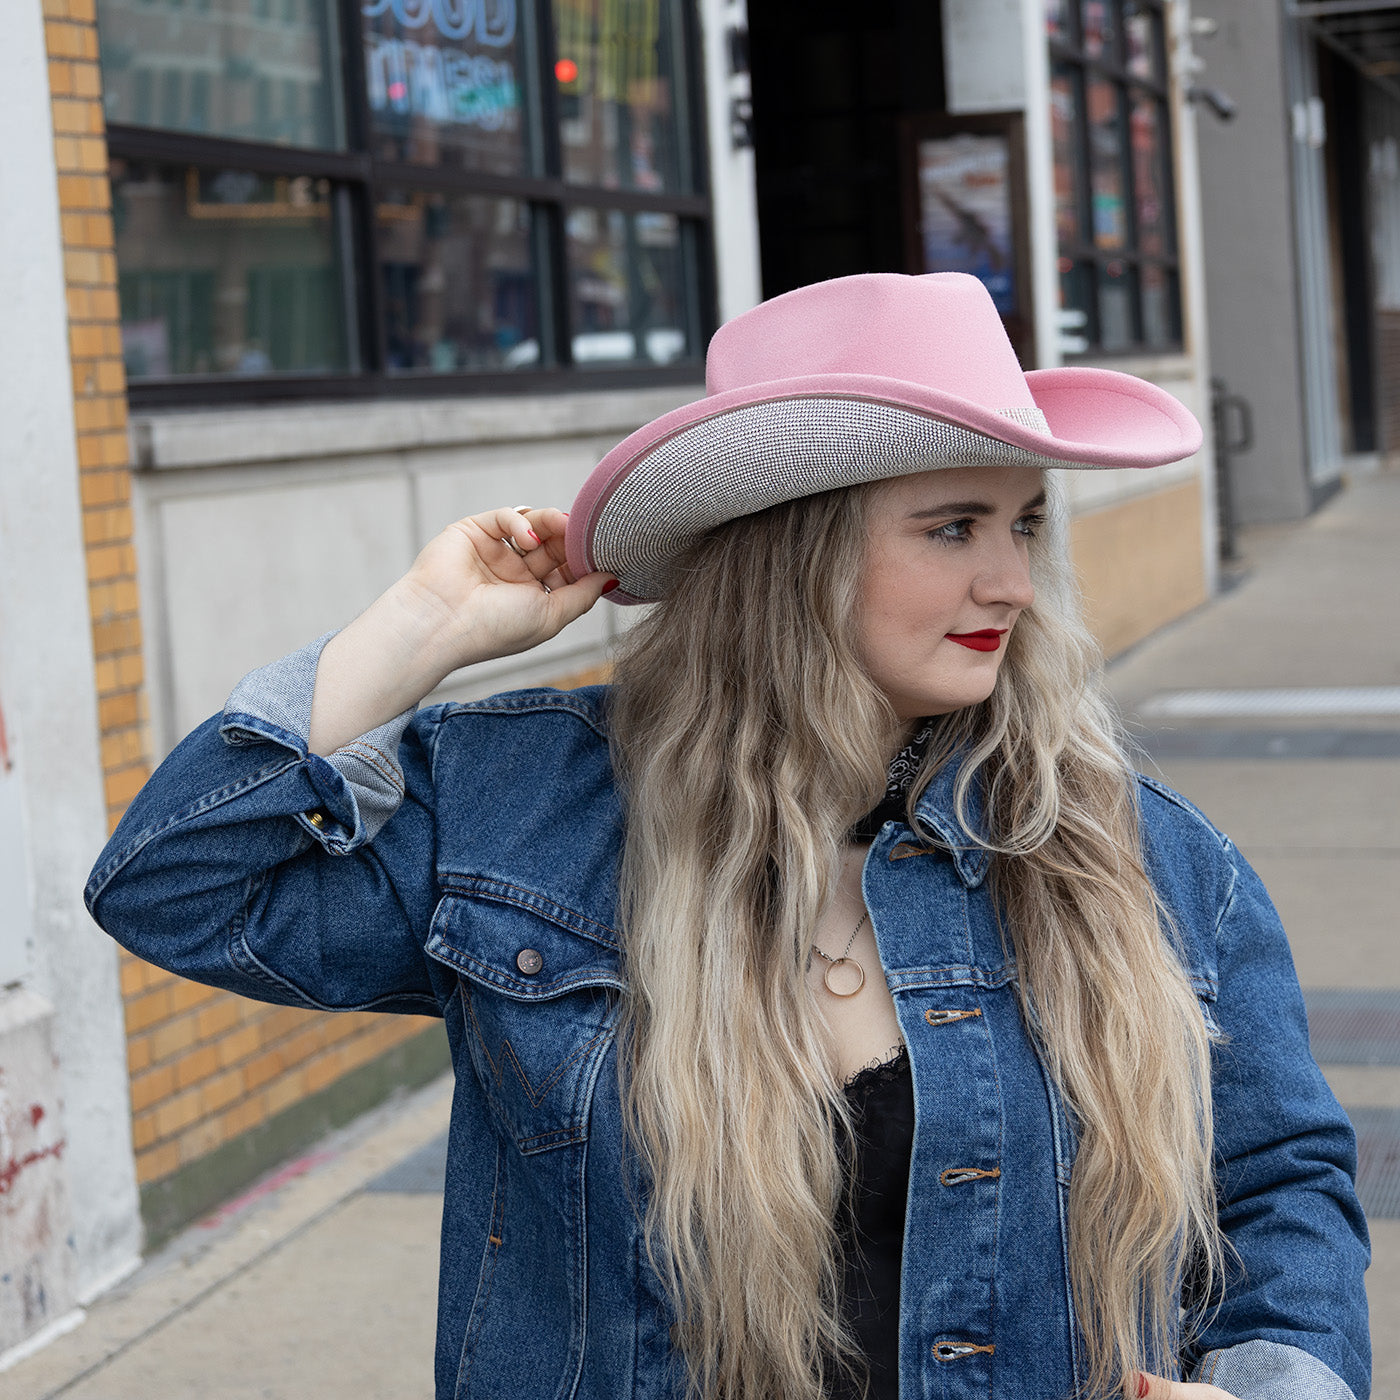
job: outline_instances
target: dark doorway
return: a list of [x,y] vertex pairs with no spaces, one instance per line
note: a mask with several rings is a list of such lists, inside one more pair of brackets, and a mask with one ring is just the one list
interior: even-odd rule
[[945,111],[940,5],[937,0],[839,0],[764,0],[748,7],[762,282],[765,298],[823,279],[862,272],[905,271],[899,124],[903,116]]
[[1317,52],[1320,89],[1326,106],[1329,130],[1327,171],[1333,290],[1339,314],[1336,351],[1340,369],[1340,404],[1345,425],[1345,448],[1361,454],[1377,449],[1376,365],[1367,169],[1368,144],[1366,140],[1362,80],[1348,61],[1319,44]]

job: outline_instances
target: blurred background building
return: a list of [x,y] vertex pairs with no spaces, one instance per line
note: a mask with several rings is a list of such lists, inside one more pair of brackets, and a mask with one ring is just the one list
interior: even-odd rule
[[[966,270],[985,280],[1026,367],[1100,363],[1153,379],[1220,430],[1194,460],[1154,472],[1071,473],[1074,549],[1095,631],[1115,655],[1212,596],[1235,522],[1305,515],[1343,481],[1349,457],[1400,446],[1400,6],[1332,0],[770,0],[755,8],[713,0],[19,0],[0,57],[0,249],[0,863],[7,906],[0,933],[0,1356],[43,1343],[168,1235],[333,1125],[448,1064],[441,1027],[423,1019],[309,1013],[244,1002],[121,955],[88,921],[79,895],[92,858],[153,765],[251,669],[348,620],[408,567],[418,548],[448,521],[504,502],[567,503],[603,452],[634,426],[703,392],[703,347],[720,321],[791,287],[852,272]],[[543,648],[450,678],[437,699],[596,678],[624,611],[602,606]]]

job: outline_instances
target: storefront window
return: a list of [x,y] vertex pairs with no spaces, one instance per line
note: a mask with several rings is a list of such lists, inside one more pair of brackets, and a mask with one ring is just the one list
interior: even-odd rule
[[558,56],[556,63],[565,177],[571,181],[613,188],[647,190],[675,189],[684,184],[678,128],[674,8],[662,0],[553,0]]
[[513,369],[539,364],[540,356],[529,208],[523,201],[390,190],[382,195],[376,211],[389,369],[436,371]]
[[[246,398],[250,379],[276,395],[411,392],[429,382],[470,389],[473,376],[597,376],[610,368],[672,377],[697,371],[709,315],[700,302],[702,251],[709,246],[709,200],[697,188],[698,155],[688,114],[695,62],[693,25],[682,0],[359,0],[351,10],[331,0],[98,0],[126,367],[136,405]],[[347,34],[340,16],[353,11],[358,25]]]
[[1135,77],[1160,83],[1166,80],[1163,60],[1162,27],[1163,18],[1159,8],[1140,0],[1123,0],[1124,15],[1125,59],[1128,72]]
[[165,166],[116,158],[111,167],[123,353],[128,379],[223,375],[236,376],[339,372],[350,368],[338,254],[344,205],[329,181],[308,176],[272,178],[241,169]]
[[681,225],[676,218],[662,214],[628,214],[615,210],[576,208],[569,213],[567,225],[570,298],[574,334],[573,355],[576,363],[637,362],[667,364],[696,354],[693,320],[687,302],[687,282]]
[[101,0],[97,12],[106,122],[315,149],[344,149],[343,96],[334,59],[337,38],[333,0],[255,0],[204,0],[190,6],[146,0]]
[[1052,64],[1051,113],[1060,266],[1062,350],[1067,354],[1171,349],[1181,345],[1181,325],[1163,46],[1162,0],[1046,0]]
[[383,160],[502,173],[525,173],[530,166],[526,98],[530,78],[516,0],[365,0],[361,7],[366,82],[375,154]]

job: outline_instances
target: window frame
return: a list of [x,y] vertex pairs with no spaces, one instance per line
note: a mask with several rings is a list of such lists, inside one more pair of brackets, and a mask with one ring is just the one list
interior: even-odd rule
[[[1076,207],[1079,238],[1066,244],[1056,230],[1057,264],[1090,265],[1095,271],[1094,289],[1084,334],[1088,348],[1063,355],[1066,361],[1185,353],[1185,338],[1179,215],[1174,154],[1176,140],[1170,71],[1169,30],[1166,0],[1137,0],[1154,14],[1154,41],[1159,51],[1160,75],[1146,77],[1132,73],[1119,56],[1126,53],[1126,31],[1121,0],[1106,0],[1116,23],[1111,51],[1090,55],[1083,39],[1083,0],[1068,0],[1061,11],[1066,21],[1064,36],[1047,33],[1052,85],[1060,68],[1071,73],[1076,113]],[[1121,135],[1118,173],[1124,195],[1125,241],[1117,248],[1100,247],[1095,238],[1093,199],[1094,161],[1087,95],[1090,79],[1097,77],[1113,85]],[[1138,195],[1131,136],[1131,110],[1134,97],[1149,97],[1156,107],[1160,137],[1161,180],[1166,248],[1161,253],[1144,253],[1141,246]],[[1105,347],[1101,341],[1103,319],[1099,278],[1108,263],[1126,263],[1132,272],[1133,342],[1126,346]],[[1158,267],[1166,274],[1175,299],[1171,310],[1176,334],[1172,340],[1155,345],[1144,337],[1143,266]]]
[[[127,395],[132,410],[297,400],[387,399],[569,392],[693,383],[704,376],[704,349],[717,324],[717,290],[702,41],[696,6],[678,0],[678,73],[685,97],[677,119],[677,142],[686,144],[681,167],[692,172],[693,191],[650,192],[571,183],[563,178],[558,92],[552,80],[556,55],[551,0],[523,0],[536,30],[527,58],[536,64],[538,137],[544,175],[508,175],[377,160],[371,153],[372,125],[362,52],[360,0],[334,0],[331,17],[339,42],[339,80],[344,96],[345,151],[246,141],[147,126],[107,125],[108,158],[186,166],[221,167],[330,180],[337,217],[349,367],[333,374],[192,375],[128,382]],[[526,370],[388,371],[375,201],[375,189],[406,187],[456,194],[515,197],[529,208],[543,364]],[[680,255],[695,272],[682,292],[695,311],[696,355],[675,364],[573,365],[564,225],[567,208],[580,205],[621,211],[671,213],[679,219]]]

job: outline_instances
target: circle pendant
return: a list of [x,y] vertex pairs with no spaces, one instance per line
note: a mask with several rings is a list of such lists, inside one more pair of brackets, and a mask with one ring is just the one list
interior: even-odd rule
[[[863,968],[855,959],[844,956],[830,963],[824,971],[823,978],[827,990],[833,995],[845,998],[856,994],[864,987],[865,975]],[[854,981],[852,981],[852,969],[854,973]]]

